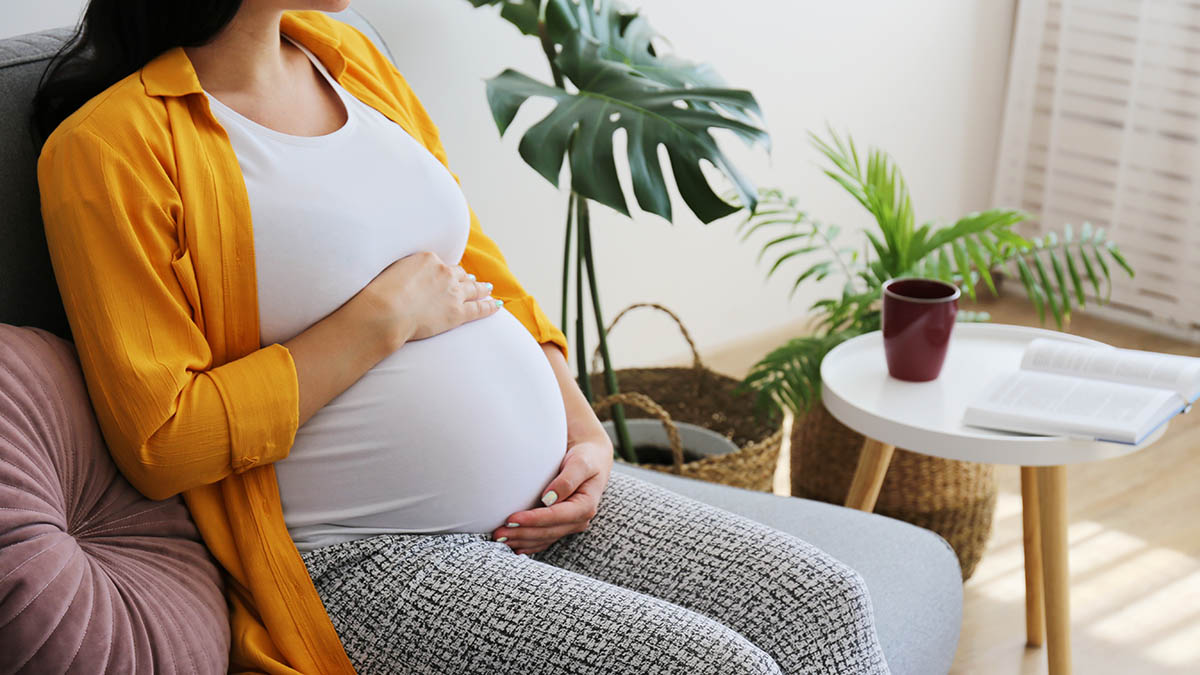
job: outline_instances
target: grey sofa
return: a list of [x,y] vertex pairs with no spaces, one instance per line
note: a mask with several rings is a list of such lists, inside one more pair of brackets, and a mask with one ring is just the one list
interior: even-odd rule
[[[796,535],[820,547],[858,571],[868,584],[875,609],[879,635],[891,669],[898,674],[930,675],[947,672],[954,657],[961,624],[962,592],[958,563],[952,551],[938,535],[895,520],[816,502],[751,492],[623,466],[619,469],[714,505],[736,512]],[[0,323],[40,327],[69,340],[69,332],[44,244],[35,173],[36,152],[29,133],[30,104],[40,73],[70,31],[59,29],[0,41]],[[381,37],[358,15],[348,11],[338,18],[352,22],[382,46]]]

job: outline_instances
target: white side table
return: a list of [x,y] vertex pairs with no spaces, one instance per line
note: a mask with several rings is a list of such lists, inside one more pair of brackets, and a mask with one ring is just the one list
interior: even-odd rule
[[1038,336],[1087,343],[1100,343],[1054,331],[1009,325],[960,323],[955,328],[943,370],[938,380],[925,383],[902,382],[888,376],[880,331],[859,336],[840,345],[826,355],[821,367],[824,405],[837,420],[867,437],[852,483],[846,506],[872,511],[895,447],[955,460],[1021,466],[1026,592],[1027,641],[1030,646],[1039,646],[1046,640],[1050,675],[1066,674],[1071,671],[1068,558],[1065,465],[1113,458],[1139,451],[1161,438],[1165,425],[1139,446],[1065,438],[1011,434],[966,427],[961,422],[966,406],[997,376],[1018,370],[1026,345]]

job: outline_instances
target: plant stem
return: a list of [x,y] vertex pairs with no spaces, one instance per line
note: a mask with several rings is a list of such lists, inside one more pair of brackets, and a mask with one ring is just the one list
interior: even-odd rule
[[853,283],[857,277],[851,271],[842,257],[833,240],[828,237],[828,234],[817,221],[813,221],[814,227],[821,236],[825,243],[826,247],[833,255],[835,259],[841,268],[846,278],[848,283]]
[[565,335],[568,331],[568,310],[570,269],[573,216],[575,205],[575,195],[573,191],[569,198],[565,230],[566,232],[564,250],[564,257],[562,279],[562,294],[561,327]]
[[[588,369],[586,342],[584,324],[585,315],[583,294],[584,272],[582,236],[576,236],[576,356],[579,386],[586,399],[591,403],[594,399]],[[577,207],[582,199],[576,196],[575,203]]]
[[547,5],[547,0],[542,0],[539,16],[538,31],[542,47],[550,66],[553,79],[556,87],[565,90],[565,82],[561,71],[556,63],[556,57],[557,55],[555,47],[549,36],[545,17]]
[[[605,385],[609,395],[619,393],[618,383],[608,349],[606,331],[598,293],[593,254],[591,245],[589,200],[581,197],[577,200],[578,242],[581,249],[589,280],[589,287],[598,334],[600,352],[604,366]],[[627,461],[637,463],[636,454],[628,430],[622,405],[618,404],[612,407],[612,417],[618,438],[618,449],[621,456]]]
[[[590,244],[590,213],[587,200],[572,191],[568,207],[564,256],[562,324],[565,328],[567,324],[567,298],[569,291],[571,232],[572,228],[572,210],[576,212],[579,225],[576,241],[577,256],[576,319],[576,357],[580,388],[589,402],[594,400],[588,369],[584,322],[583,279],[585,263],[604,367],[606,386],[610,394],[618,394],[618,386],[607,347],[606,334],[600,307]],[[538,33],[556,87],[565,90],[565,79],[556,62],[557,52],[546,27],[546,13],[549,0],[541,0],[539,14]],[[636,457],[625,420],[623,406],[619,404],[612,407],[612,416],[618,437],[618,449],[621,456],[629,462],[636,463]]]

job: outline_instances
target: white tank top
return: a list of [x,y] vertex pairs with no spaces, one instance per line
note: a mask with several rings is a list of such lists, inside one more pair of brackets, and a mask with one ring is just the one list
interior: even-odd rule
[[[557,471],[566,450],[566,416],[557,380],[538,342],[510,312],[502,311],[427,339],[408,342],[326,405],[299,429],[289,456],[275,464],[285,521],[299,550],[306,551],[343,541],[385,533],[487,532],[502,525],[511,513],[533,507]],[[398,125],[341,88],[312,53],[298,45],[337,92],[348,112],[348,121],[336,131],[319,137],[290,136],[257,124],[209,96],[212,111],[227,132],[245,178],[253,222],[261,342],[265,345],[289,340],[339,307],[395,260],[420,251],[433,251],[450,265],[460,262],[469,233],[469,213],[463,194],[445,166]]]

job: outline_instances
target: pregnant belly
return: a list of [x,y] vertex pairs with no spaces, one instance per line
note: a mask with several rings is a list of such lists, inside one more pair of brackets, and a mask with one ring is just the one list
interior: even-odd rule
[[297,541],[391,533],[486,532],[502,525],[511,513],[533,507],[558,470],[566,449],[566,421],[561,395],[554,373],[539,344],[509,311],[504,311],[424,340],[409,342],[376,366],[299,428],[290,456],[275,464],[286,523]]

